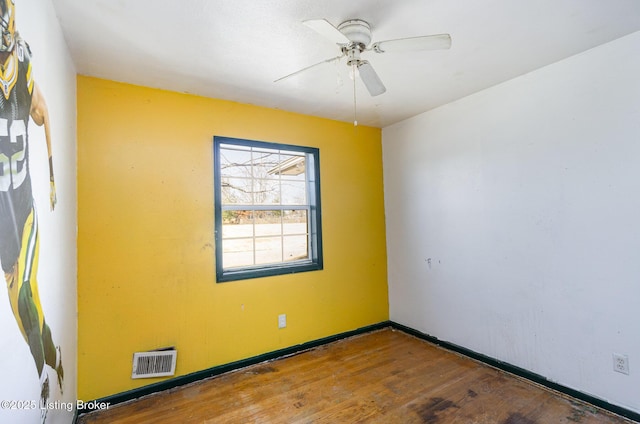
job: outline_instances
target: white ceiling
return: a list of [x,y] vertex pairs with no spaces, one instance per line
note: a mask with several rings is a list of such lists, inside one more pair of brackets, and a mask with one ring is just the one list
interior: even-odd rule
[[640,0],[260,0],[52,0],[78,73],[118,81],[258,105],[349,122],[354,120],[353,87],[345,61],[324,64],[297,76],[275,83],[276,79],[310,65],[338,55],[339,48],[302,24],[307,19],[325,18],[336,26],[344,20],[358,18],[370,23],[374,41],[450,32],[453,42],[450,50],[378,54],[366,51],[363,58],[370,61],[387,87],[387,93],[372,98],[360,81],[356,82],[358,124],[383,127],[631,33],[640,30]]

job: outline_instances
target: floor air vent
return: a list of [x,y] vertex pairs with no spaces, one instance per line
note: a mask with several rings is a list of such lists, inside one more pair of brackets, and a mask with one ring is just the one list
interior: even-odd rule
[[146,352],[135,352],[133,358],[133,363],[132,378],[147,378],[167,376],[171,376],[175,374],[176,361],[177,357],[177,350],[171,349],[167,350],[162,350]]

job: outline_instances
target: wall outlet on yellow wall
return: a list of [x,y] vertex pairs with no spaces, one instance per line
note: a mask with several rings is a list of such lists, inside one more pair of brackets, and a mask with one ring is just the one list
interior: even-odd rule
[[285,329],[287,325],[286,318],[286,314],[280,314],[278,317],[278,328],[283,329],[284,327]]

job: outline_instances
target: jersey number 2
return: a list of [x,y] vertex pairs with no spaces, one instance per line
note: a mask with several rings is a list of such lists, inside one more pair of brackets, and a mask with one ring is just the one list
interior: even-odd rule
[[13,120],[9,127],[6,119],[0,117],[0,137],[4,138],[9,137],[10,142],[14,144],[21,142],[23,147],[18,151],[14,153],[9,157],[5,153],[0,153],[0,191],[8,191],[11,189],[17,189],[25,180],[27,173],[27,168],[25,162],[26,138],[26,125],[24,120]]

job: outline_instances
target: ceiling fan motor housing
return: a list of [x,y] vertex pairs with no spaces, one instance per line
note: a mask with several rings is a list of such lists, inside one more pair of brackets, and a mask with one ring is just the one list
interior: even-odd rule
[[343,22],[336,28],[341,32],[353,43],[355,43],[362,52],[371,42],[371,32],[370,25],[365,21],[356,19]]

